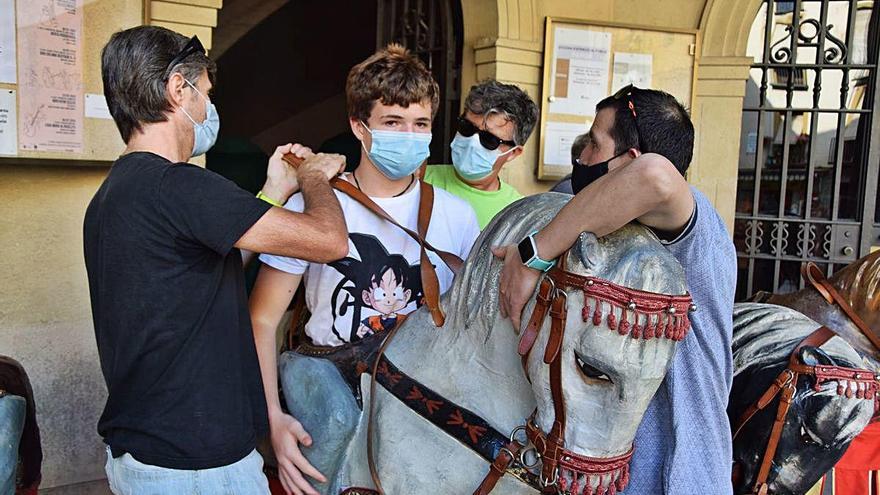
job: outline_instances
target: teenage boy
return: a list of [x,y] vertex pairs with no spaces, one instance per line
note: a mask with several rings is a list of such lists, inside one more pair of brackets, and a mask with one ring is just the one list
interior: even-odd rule
[[[263,265],[251,296],[250,307],[268,407],[272,443],[278,460],[279,476],[283,486],[293,493],[317,494],[303,474],[324,482],[324,477],[303,457],[298,444],[311,445],[311,438],[299,422],[282,410],[278,394],[276,328],[305,275],[306,304],[312,315],[304,327],[307,337],[316,345],[335,346],[357,341],[369,335],[389,331],[400,317],[416,309],[422,299],[419,244],[399,229],[342,192],[336,191],[350,235],[348,257],[328,265],[289,257],[262,255]],[[416,173],[428,157],[432,123],[439,104],[438,86],[422,63],[403,48],[392,44],[351,69],[346,83],[349,123],[362,148],[360,162],[354,172],[342,176],[392,216],[398,223],[416,231],[421,194]],[[431,219],[425,240],[438,249],[466,258],[479,231],[476,215],[467,202],[444,191],[435,189]],[[449,288],[454,275],[437,255],[429,251],[430,261],[435,265],[441,294]],[[295,212],[303,209],[303,197],[295,194],[284,207]],[[297,398],[286,397],[289,404]]]

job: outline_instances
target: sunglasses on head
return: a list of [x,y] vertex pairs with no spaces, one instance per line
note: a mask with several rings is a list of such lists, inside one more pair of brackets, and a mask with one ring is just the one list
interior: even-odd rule
[[170,75],[173,68],[182,63],[188,57],[196,53],[206,55],[206,51],[197,36],[193,36],[183,48],[171,61],[166,68],[166,81]]
[[477,133],[479,134],[479,140],[482,146],[488,150],[493,151],[503,144],[513,147],[517,146],[516,142],[511,140],[505,140],[498,137],[486,130],[481,130],[465,117],[459,117],[458,129],[458,133],[465,137],[470,137]]
[[616,92],[612,97],[616,101],[625,100],[632,116],[634,126],[636,131],[638,148],[641,148],[641,142],[639,128],[638,130],[637,113],[632,98],[634,91],[640,89],[631,84],[628,84]]

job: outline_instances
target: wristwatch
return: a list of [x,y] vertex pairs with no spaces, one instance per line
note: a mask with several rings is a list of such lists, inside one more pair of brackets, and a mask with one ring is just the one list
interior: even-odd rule
[[554,260],[550,261],[542,259],[538,255],[536,242],[534,238],[537,231],[531,233],[518,244],[518,250],[524,265],[543,272],[547,272],[555,265],[556,261]]

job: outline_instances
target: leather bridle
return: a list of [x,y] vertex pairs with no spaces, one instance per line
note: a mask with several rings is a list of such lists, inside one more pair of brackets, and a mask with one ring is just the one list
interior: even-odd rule
[[[787,415],[797,389],[798,379],[802,376],[811,376],[815,381],[813,387],[815,391],[819,391],[822,383],[829,381],[838,381],[837,394],[845,397],[874,401],[875,416],[880,406],[880,378],[870,370],[837,366],[818,365],[814,366],[803,364],[798,357],[799,350],[806,346],[819,347],[838,334],[826,326],[822,326],[803,339],[790,354],[787,366],[777,377],[761,397],[741,414],[734,431],[733,438],[737,437],[745,425],[756,413],[765,408],[779,395],[779,400],[776,415],[751,493],[755,495],[766,495],[769,489],[768,476],[781,438]],[[880,340],[870,331],[865,323],[825,277],[813,262],[802,264],[802,275],[829,303],[838,305],[860,331],[880,350]]]
[[[522,358],[525,373],[529,378],[528,359],[548,313],[551,319],[550,332],[543,356],[543,363],[550,366],[550,387],[554,410],[554,420],[549,432],[542,431],[535,422],[536,410],[524,426],[528,446],[519,442],[511,434],[511,444],[500,452],[483,482],[474,495],[488,494],[510,465],[524,463],[524,451],[533,450],[542,463],[539,479],[542,490],[546,493],[557,493],[613,495],[626,487],[629,479],[629,463],[634,449],[614,458],[596,458],[584,456],[567,449],[565,439],[566,415],[562,379],[562,349],[568,312],[566,289],[581,290],[584,297],[582,320],[598,327],[604,323],[612,330],[635,339],[665,338],[676,341],[682,340],[690,327],[689,312],[696,310],[689,295],[671,296],[626,288],[604,279],[577,274],[564,270],[567,255],[563,254],[556,266],[541,281],[533,311],[519,343],[518,351]],[[614,309],[620,310],[619,321]],[[603,318],[603,311],[607,308],[607,316]]]
[[[543,432],[535,422],[537,409],[524,425],[513,431],[506,446],[500,449],[485,478],[474,493],[480,495],[488,494],[504,474],[514,469],[529,470],[542,463],[539,479],[540,488],[546,493],[569,493],[573,495],[613,495],[626,487],[629,479],[629,464],[634,448],[621,455],[609,458],[594,458],[581,455],[565,448],[565,405],[562,387],[562,361],[561,352],[567,317],[567,289],[581,290],[583,294],[582,318],[596,327],[606,323],[609,329],[636,339],[666,338],[675,341],[682,341],[690,327],[689,312],[696,310],[689,295],[673,296],[627,288],[597,277],[585,276],[564,270],[567,254],[563,254],[556,265],[541,282],[535,307],[517,348],[528,380],[528,358],[548,313],[551,319],[551,329],[542,361],[550,366],[550,385],[555,417],[550,433]],[[394,224],[419,243],[421,250],[421,267],[425,300],[435,325],[441,327],[446,319],[439,302],[439,289],[436,274],[426,252],[433,251],[455,272],[459,272],[462,262],[455,255],[436,249],[425,240],[433,204],[433,189],[421,181],[421,202],[419,206],[418,233],[401,225],[358,189],[342,179],[336,178],[331,181],[333,187],[350,196],[378,216]],[[384,357],[384,353],[396,334],[404,318],[399,318],[398,323],[387,335],[378,350],[372,366],[367,432],[367,450],[370,472],[378,493],[384,493],[373,453],[374,400],[380,364],[390,364]],[[295,169],[304,161],[291,153],[281,157]],[[528,446],[515,438],[518,430],[524,430]],[[529,464],[525,458],[528,450],[536,454],[535,463]],[[620,311],[619,321],[615,309]],[[607,308],[607,317],[602,316]]]

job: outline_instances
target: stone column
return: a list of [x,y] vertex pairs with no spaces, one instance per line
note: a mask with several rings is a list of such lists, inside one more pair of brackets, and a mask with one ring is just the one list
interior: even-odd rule
[[696,131],[694,157],[688,173],[688,181],[706,194],[716,207],[731,233],[734,219],[743,99],[745,95],[745,84],[752,61],[750,57],[728,56],[720,57],[704,56],[698,60],[694,105],[691,112]]

